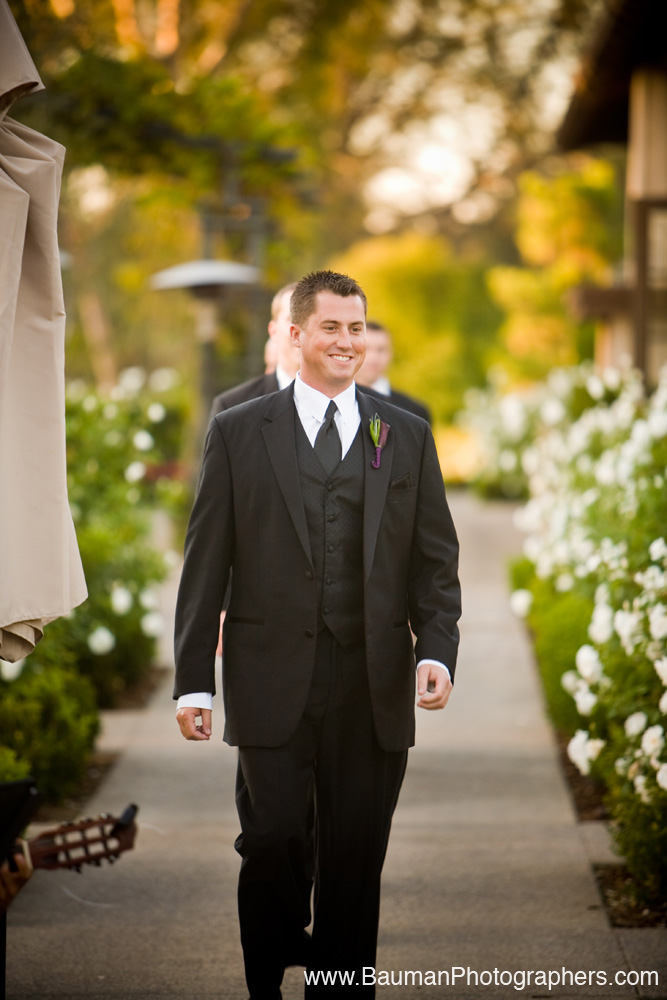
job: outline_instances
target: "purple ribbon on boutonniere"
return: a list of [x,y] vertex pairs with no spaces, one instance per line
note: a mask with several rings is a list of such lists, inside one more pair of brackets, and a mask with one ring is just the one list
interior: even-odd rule
[[371,463],[373,468],[380,469],[381,453],[386,443],[390,425],[384,421],[382,421],[376,413],[370,421],[370,434],[375,447],[375,457]]

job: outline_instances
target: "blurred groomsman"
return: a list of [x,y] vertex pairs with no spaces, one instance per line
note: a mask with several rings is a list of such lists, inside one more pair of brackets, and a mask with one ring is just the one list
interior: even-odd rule
[[[271,319],[268,325],[269,340],[274,344],[275,350],[269,353],[269,362],[265,373],[221,393],[214,398],[210,414],[211,418],[237,404],[275,392],[288,386],[293,380],[299,368],[301,358],[299,348],[294,346],[290,337],[290,301],[295,282],[281,288],[274,296],[271,307]],[[275,360],[275,368],[270,369]]]
[[363,391],[374,397],[383,397],[393,404],[422,418],[431,424],[431,414],[425,404],[406,394],[393,389],[386,374],[393,358],[392,340],[389,331],[378,322],[368,321],[366,327],[366,355],[365,360],[357,375],[357,381]]

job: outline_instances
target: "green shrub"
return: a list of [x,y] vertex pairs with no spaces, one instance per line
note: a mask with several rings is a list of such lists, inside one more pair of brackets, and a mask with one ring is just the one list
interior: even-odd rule
[[30,765],[28,761],[19,759],[14,751],[7,747],[0,745],[0,782],[16,781],[30,776]]
[[628,869],[634,877],[638,902],[663,905],[667,897],[667,801],[665,797],[656,797],[649,803],[644,803],[638,796],[630,781],[621,785],[614,785],[608,797],[608,805],[614,821],[613,830],[615,844],[625,859]]
[[571,696],[564,690],[561,680],[564,673],[571,669],[578,649],[587,641],[587,630],[594,602],[577,592],[557,593],[547,581],[536,580],[533,586],[534,599],[528,620],[534,635],[534,645],[543,684],[549,714],[556,729],[569,736],[573,734],[582,720]]
[[[528,447],[530,500],[517,519],[528,534],[524,547],[536,570],[532,581],[526,567],[515,568],[514,578],[525,587],[512,595],[514,608],[528,612],[552,716],[559,727],[573,733],[567,753],[582,774],[591,774],[605,785],[613,819],[612,834],[635,880],[637,899],[664,903],[667,897],[667,549],[665,523],[665,471],[667,467],[667,366],[652,394],[647,396],[636,372],[618,376],[619,398],[585,409],[577,421],[554,429]],[[613,385],[612,371],[605,378]]]
[[99,729],[99,723],[94,691],[90,681],[70,670],[53,667],[48,670],[38,671],[27,669],[14,681],[2,683],[0,703],[0,746],[14,756],[14,761],[33,776],[41,793],[50,801],[59,801],[72,792],[83,778],[87,761]]

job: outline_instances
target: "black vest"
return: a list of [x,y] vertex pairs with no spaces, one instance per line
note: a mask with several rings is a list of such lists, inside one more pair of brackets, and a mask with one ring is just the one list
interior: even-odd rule
[[349,649],[364,642],[363,516],[364,498],[364,451],[360,428],[347,453],[328,479],[311,445],[295,410],[296,449],[302,492],[310,539],[316,579],[320,596],[319,607],[320,628],[327,627],[342,646]]

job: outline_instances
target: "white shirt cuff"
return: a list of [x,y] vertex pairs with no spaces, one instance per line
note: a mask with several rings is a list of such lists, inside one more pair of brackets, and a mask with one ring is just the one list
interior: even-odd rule
[[421,659],[417,665],[417,670],[424,664],[432,664],[437,666],[443,669],[447,674],[449,678],[450,682],[452,681],[451,674],[447,666],[442,662],[431,659]]
[[177,710],[186,707],[193,707],[205,710],[212,710],[213,704],[213,695],[209,692],[196,692],[182,695],[178,698],[177,705]]

